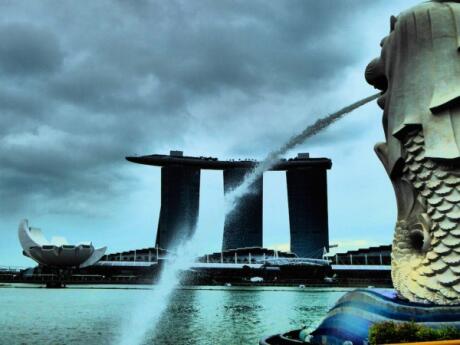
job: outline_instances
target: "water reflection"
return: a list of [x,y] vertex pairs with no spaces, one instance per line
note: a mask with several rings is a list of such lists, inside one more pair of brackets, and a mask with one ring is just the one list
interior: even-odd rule
[[[175,292],[168,308],[161,319],[156,333],[151,330],[147,335],[144,344],[175,345],[257,344],[261,336],[281,332],[299,327],[303,324],[317,323],[345,290],[285,289],[273,289],[269,290],[253,288],[248,291],[209,288],[203,289],[179,290]],[[118,337],[120,321],[126,317],[123,313],[132,305],[149,294],[150,290],[114,289],[86,289],[76,288],[60,290],[0,288],[0,304],[3,310],[0,314],[1,344],[60,344],[73,345],[80,344],[91,345],[110,344]],[[134,335],[137,330],[134,326],[131,331]]]
[[234,339],[235,343],[242,344],[254,334],[254,329],[258,329],[261,323],[264,312],[264,308],[262,302],[261,294],[253,294],[249,291],[227,291],[222,291],[223,295],[222,297],[223,315],[221,325],[225,325],[225,327],[230,339]]
[[176,344],[199,345],[197,341],[199,330],[195,325],[199,322],[199,303],[196,302],[198,290],[176,290],[171,298],[170,303],[158,324],[157,330],[152,330],[146,338],[145,344],[153,344],[176,345]]

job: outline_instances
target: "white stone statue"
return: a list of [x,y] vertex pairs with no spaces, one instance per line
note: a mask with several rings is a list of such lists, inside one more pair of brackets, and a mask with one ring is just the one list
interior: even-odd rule
[[380,58],[373,60],[366,69],[366,80],[383,92],[377,103],[383,110],[383,120],[386,142],[375,145],[375,150],[386,169],[395,189],[398,207],[398,215],[392,253],[392,277],[395,288],[401,296],[413,302],[432,303],[443,305],[460,304],[460,50],[460,1],[430,1],[414,7],[391,19],[391,32],[381,43],[382,49]]

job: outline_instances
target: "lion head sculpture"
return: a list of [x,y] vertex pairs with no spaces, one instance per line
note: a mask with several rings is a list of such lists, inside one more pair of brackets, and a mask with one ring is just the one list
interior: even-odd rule
[[413,302],[431,303],[447,305],[460,303],[460,51],[460,4],[454,1],[431,1],[414,7],[391,19],[391,33],[381,41],[381,56],[370,63],[366,70],[366,81],[383,92],[377,103],[383,110],[383,125],[387,142],[377,144],[375,149],[394,186],[398,208],[398,216],[392,251],[392,277],[395,288],[401,296]]

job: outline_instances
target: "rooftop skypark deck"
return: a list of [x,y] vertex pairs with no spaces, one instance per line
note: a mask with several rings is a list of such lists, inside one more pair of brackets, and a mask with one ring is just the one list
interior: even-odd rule
[[[184,156],[182,151],[171,151],[169,155],[152,155],[133,157],[125,157],[128,161],[141,164],[161,167],[161,206],[155,246],[169,250],[177,238],[191,238],[196,228],[199,213],[201,170],[222,170],[224,193],[228,193],[243,182],[245,178],[259,162],[250,159],[228,160],[219,160],[213,157],[200,157]],[[324,248],[328,249],[327,180],[327,172],[332,166],[331,160],[326,158],[310,158],[309,153],[299,153],[295,158],[279,160],[270,170],[284,171],[286,175],[287,192],[289,211],[291,250],[300,257],[322,258]],[[240,197],[238,211],[225,217],[222,242],[222,251],[251,247],[263,247],[263,174],[252,184],[252,192]]]
[[[182,151],[171,151],[170,155],[166,155],[156,154],[140,156],[129,156],[125,158],[131,162],[140,164],[165,167],[164,166],[178,165],[194,167],[202,169],[217,170],[222,170],[236,168],[243,168],[250,169],[254,167],[258,164],[258,161],[246,159],[234,160],[220,160],[214,157],[202,157],[184,156]],[[296,158],[286,159],[282,159],[273,167],[269,170],[278,171],[285,171],[293,168],[306,167],[320,167],[326,169],[330,169],[332,165],[331,160],[327,158],[310,158],[308,154],[300,153]]]

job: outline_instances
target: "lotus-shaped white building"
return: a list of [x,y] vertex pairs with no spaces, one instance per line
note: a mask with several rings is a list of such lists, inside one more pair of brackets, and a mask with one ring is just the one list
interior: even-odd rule
[[64,237],[53,237],[50,242],[44,237],[40,229],[29,227],[27,218],[20,222],[18,230],[19,240],[25,255],[31,258],[40,264],[49,266],[62,267],[71,267],[82,268],[90,266],[99,261],[106,252],[107,247],[95,249],[91,243],[81,243],[77,245],[69,245]]

